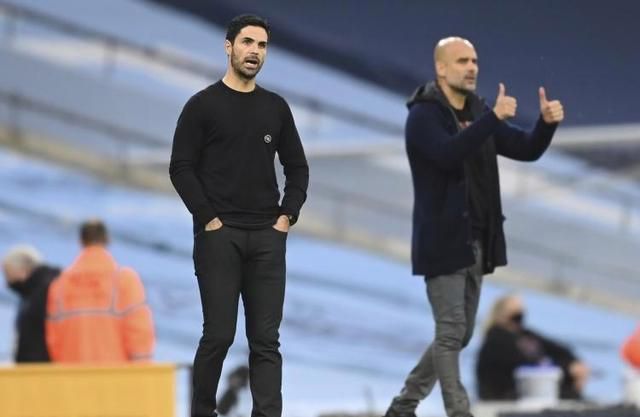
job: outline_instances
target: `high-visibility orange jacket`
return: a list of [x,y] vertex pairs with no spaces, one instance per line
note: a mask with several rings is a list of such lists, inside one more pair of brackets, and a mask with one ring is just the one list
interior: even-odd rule
[[623,345],[621,353],[622,353],[623,358],[636,368],[640,368],[640,327],[638,327],[634,333],[627,339]]
[[150,360],[153,352],[155,339],[151,312],[145,300],[144,288],[136,272],[130,268],[119,267],[114,259],[103,246],[93,245],[83,250],[73,264],[60,275],[50,286],[47,303],[46,339],[51,359],[55,362],[96,363]]

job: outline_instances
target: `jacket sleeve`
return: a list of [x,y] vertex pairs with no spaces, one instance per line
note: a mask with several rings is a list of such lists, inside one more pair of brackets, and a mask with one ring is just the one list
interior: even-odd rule
[[174,135],[169,170],[171,182],[188,209],[195,217],[198,222],[205,225],[217,216],[216,211],[206,196],[202,186],[196,174],[197,165],[202,151],[205,145],[205,138],[202,123],[200,105],[198,96],[193,96],[185,105],[178,119]]
[[285,178],[284,194],[281,205],[280,214],[292,215],[291,225],[296,222],[302,206],[306,199],[309,180],[309,168],[301,141],[290,109],[287,103],[282,99],[283,110],[283,122],[281,134],[281,140],[277,149],[279,160],[283,167]]
[[55,323],[57,311],[57,300],[59,289],[59,280],[57,279],[50,284],[47,296],[46,310],[45,327],[45,339],[50,359],[52,362],[56,362],[60,360],[61,342],[57,331],[57,327]]
[[568,370],[570,364],[578,359],[567,346],[529,330],[525,330],[531,335],[539,340],[542,345],[545,352],[550,359],[564,370]]
[[419,102],[411,106],[405,128],[407,147],[408,151],[417,152],[444,170],[454,170],[463,162],[465,158],[481,147],[484,142],[493,134],[500,124],[500,120],[495,116],[494,112],[490,111],[464,129],[453,135],[447,128],[447,123],[445,111],[440,104],[433,102]]
[[546,150],[551,142],[553,136],[558,124],[547,124],[540,116],[534,128],[531,132],[526,132],[506,122],[501,122],[495,133],[494,137],[497,153],[508,158],[521,161],[534,161],[540,158]]
[[155,335],[151,310],[146,302],[144,289],[141,281],[136,272],[129,268],[124,268],[120,276],[117,307],[122,321],[124,347],[130,361],[148,361],[152,359],[155,342]]
[[623,345],[621,352],[623,358],[631,365],[636,368],[640,368],[640,327],[638,327],[634,333],[627,339]]
[[488,332],[485,341],[484,356],[484,360],[488,360],[488,362],[494,365],[500,365],[500,369],[514,369],[519,366],[533,364],[532,359],[525,355],[518,346],[517,340],[517,336],[508,331],[495,326],[493,329]]

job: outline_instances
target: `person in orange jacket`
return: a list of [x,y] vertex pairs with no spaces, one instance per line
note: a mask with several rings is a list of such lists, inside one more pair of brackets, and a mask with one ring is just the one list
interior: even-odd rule
[[106,227],[100,220],[91,220],[82,224],[80,234],[83,249],[72,265],[68,268],[51,284],[47,301],[46,340],[52,362],[95,363],[104,363],[134,361],[146,361],[151,359],[155,342],[155,338],[151,311],[146,302],[144,289],[140,278],[133,269],[119,266],[106,248],[109,239]]
[[640,327],[638,327],[634,333],[627,339],[623,345],[621,352],[623,358],[632,366],[637,369],[640,369]]

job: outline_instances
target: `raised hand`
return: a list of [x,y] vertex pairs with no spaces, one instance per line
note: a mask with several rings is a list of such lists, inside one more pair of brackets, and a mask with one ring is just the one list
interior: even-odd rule
[[562,104],[559,100],[548,101],[546,96],[546,92],[544,87],[540,87],[539,90],[540,107],[540,111],[544,121],[549,124],[557,123],[561,122],[564,118],[564,112]]
[[496,115],[500,120],[504,120],[515,116],[517,107],[517,103],[516,98],[505,95],[505,87],[503,83],[499,83],[499,89],[495,105],[493,110]]

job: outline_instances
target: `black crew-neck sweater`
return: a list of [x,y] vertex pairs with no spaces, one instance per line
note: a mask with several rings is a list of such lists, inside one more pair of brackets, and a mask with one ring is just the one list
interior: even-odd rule
[[[215,217],[219,217],[224,224],[251,229],[271,226],[281,214],[292,216],[292,225],[296,221],[306,197],[309,173],[305,154],[289,107],[282,97],[258,86],[253,91],[246,93],[231,89],[219,81],[192,96],[185,105],[178,120],[174,136],[170,166],[170,178],[175,188],[194,218],[194,230],[200,230]],[[285,178],[284,196],[281,203],[274,164],[276,152],[283,167]]]

